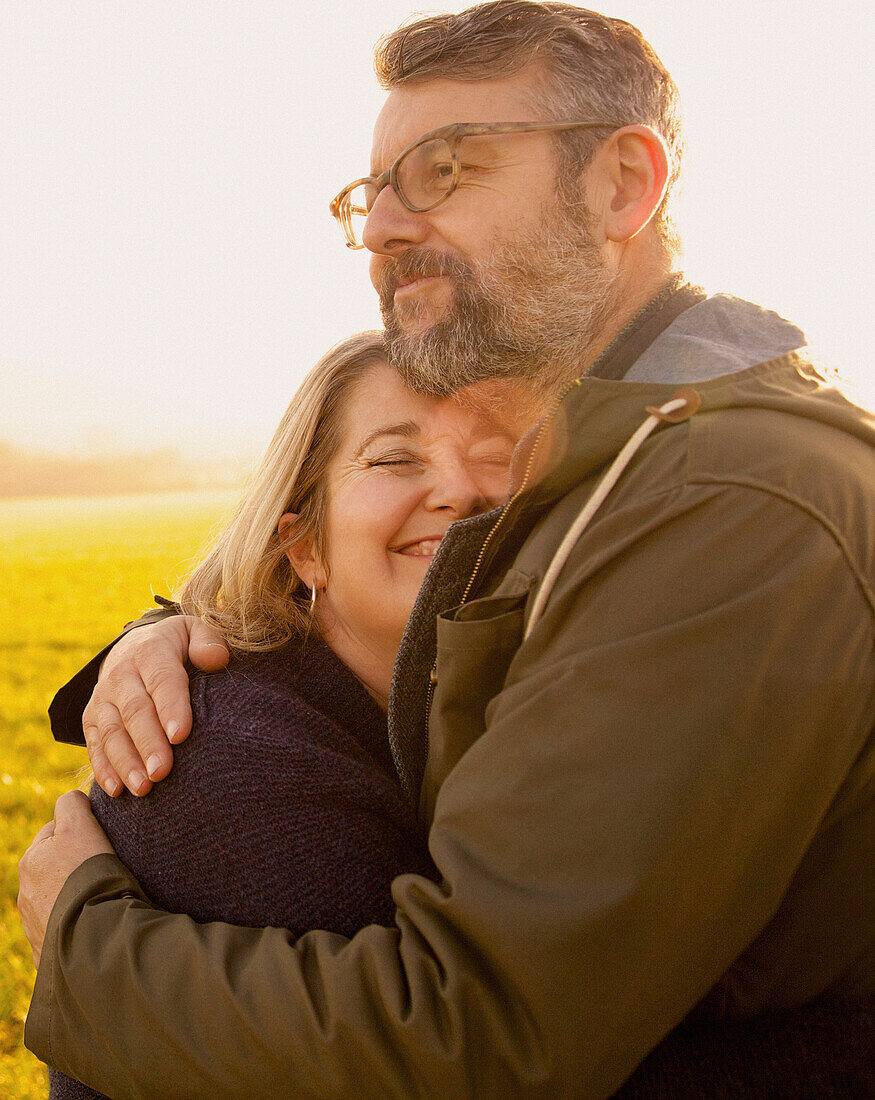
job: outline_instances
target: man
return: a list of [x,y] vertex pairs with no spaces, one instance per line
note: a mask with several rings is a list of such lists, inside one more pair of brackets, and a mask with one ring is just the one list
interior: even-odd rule
[[[377,52],[378,75],[390,93],[375,128],[371,177],[334,200],[349,243],[368,247],[395,363],[414,387],[439,394],[501,374],[541,380],[551,412],[520,446],[512,500],[504,510],[458,524],[444,539],[400,650],[389,717],[393,752],[405,788],[419,801],[441,885],[404,875],[394,883],[397,927],[367,929],[349,941],[314,930],[294,943],[285,932],[202,925],[156,910],[112,853],[82,799],[66,796],[22,863],[22,913],[41,967],[25,1038],[38,1055],[113,1096],[609,1096],[681,1021],[706,1065],[667,1062],[676,1095],[712,1095],[731,1067],[736,1095],[805,1096],[814,1055],[817,1095],[859,1095],[863,1073],[850,1048],[872,1032],[872,751],[875,528],[873,424],[818,377],[801,353],[802,333],[773,314],[723,295],[709,299],[674,274],[670,197],[682,154],[674,84],[650,48],[630,25],[565,5],[498,0],[457,16],[426,18],[386,38]],[[143,793],[170,768],[170,742],[188,732],[174,652],[203,664],[208,634],[177,618],[125,638],[84,716],[93,765],[103,786]],[[708,1027],[765,1016],[785,1044],[771,1047],[743,1021],[713,1048]],[[852,1031],[821,1053],[797,1036],[835,1036],[835,1020]],[[729,1058],[703,1085],[716,1048]],[[56,705],[74,711],[81,680]]]

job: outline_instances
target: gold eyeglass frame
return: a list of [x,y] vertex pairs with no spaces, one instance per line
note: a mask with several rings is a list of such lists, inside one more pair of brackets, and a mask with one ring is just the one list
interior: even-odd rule
[[[459,157],[459,147],[463,137],[517,133],[564,131],[579,128],[602,128],[615,130],[622,124],[588,120],[547,123],[530,122],[502,123],[452,123],[427,132],[404,148],[391,166],[379,175],[360,178],[345,186],[328,206],[344,234],[346,247],[360,251],[365,245],[357,243],[352,223],[353,215],[367,215],[369,211],[364,207],[352,205],[350,195],[357,187],[370,184],[375,188],[375,197],[387,186],[391,186],[404,206],[413,213],[430,211],[446,201],[457,188],[461,177],[461,163]],[[405,158],[419,146],[438,139],[446,141],[451,151],[453,175],[446,191],[434,202],[425,206],[417,206],[406,199],[398,184],[398,167]]]

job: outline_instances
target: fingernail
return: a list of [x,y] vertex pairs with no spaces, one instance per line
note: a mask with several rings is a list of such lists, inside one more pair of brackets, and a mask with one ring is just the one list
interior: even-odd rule
[[167,725],[166,732],[168,739],[171,743],[175,743],[175,739],[180,729],[179,723],[172,719]]
[[135,793],[139,793],[140,789],[148,782],[146,775],[138,771],[132,771],[128,776],[128,788]]
[[123,785],[116,777],[111,779],[107,779],[104,784],[104,789],[109,796],[114,798],[118,796],[123,789]]
[[146,769],[150,778],[153,778],[155,773],[161,765],[162,761],[159,755],[153,754],[148,759],[146,763]]

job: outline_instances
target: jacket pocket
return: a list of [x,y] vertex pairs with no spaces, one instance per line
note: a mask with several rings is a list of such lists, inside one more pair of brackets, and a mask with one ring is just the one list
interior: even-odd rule
[[429,750],[423,785],[423,810],[430,820],[435,795],[446,776],[484,731],[486,705],[503,687],[509,665],[522,640],[525,607],[535,580],[531,576],[512,570],[495,593],[443,612],[437,619],[437,655],[429,720]]

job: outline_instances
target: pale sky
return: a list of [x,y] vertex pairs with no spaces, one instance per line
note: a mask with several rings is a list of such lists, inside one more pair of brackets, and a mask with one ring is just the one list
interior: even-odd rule
[[[0,0],[0,439],[52,449],[138,449],[175,443],[188,455],[225,454],[262,449],[302,374],[337,338],[380,322],[364,254],[348,253],[326,208],[329,200],[348,180],[367,172],[372,124],[384,97],[371,72],[374,40],[418,9],[408,0],[341,0],[331,6],[287,0]],[[688,274],[708,288],[752,298],[799,323],[827,359],[875,393],[872,314],[873,156],[871,149],[873,19],[864,3],[772,0],[619,0],[601,9],[639,25],[676,78],[686,113],[689,153],[680,217]]]

